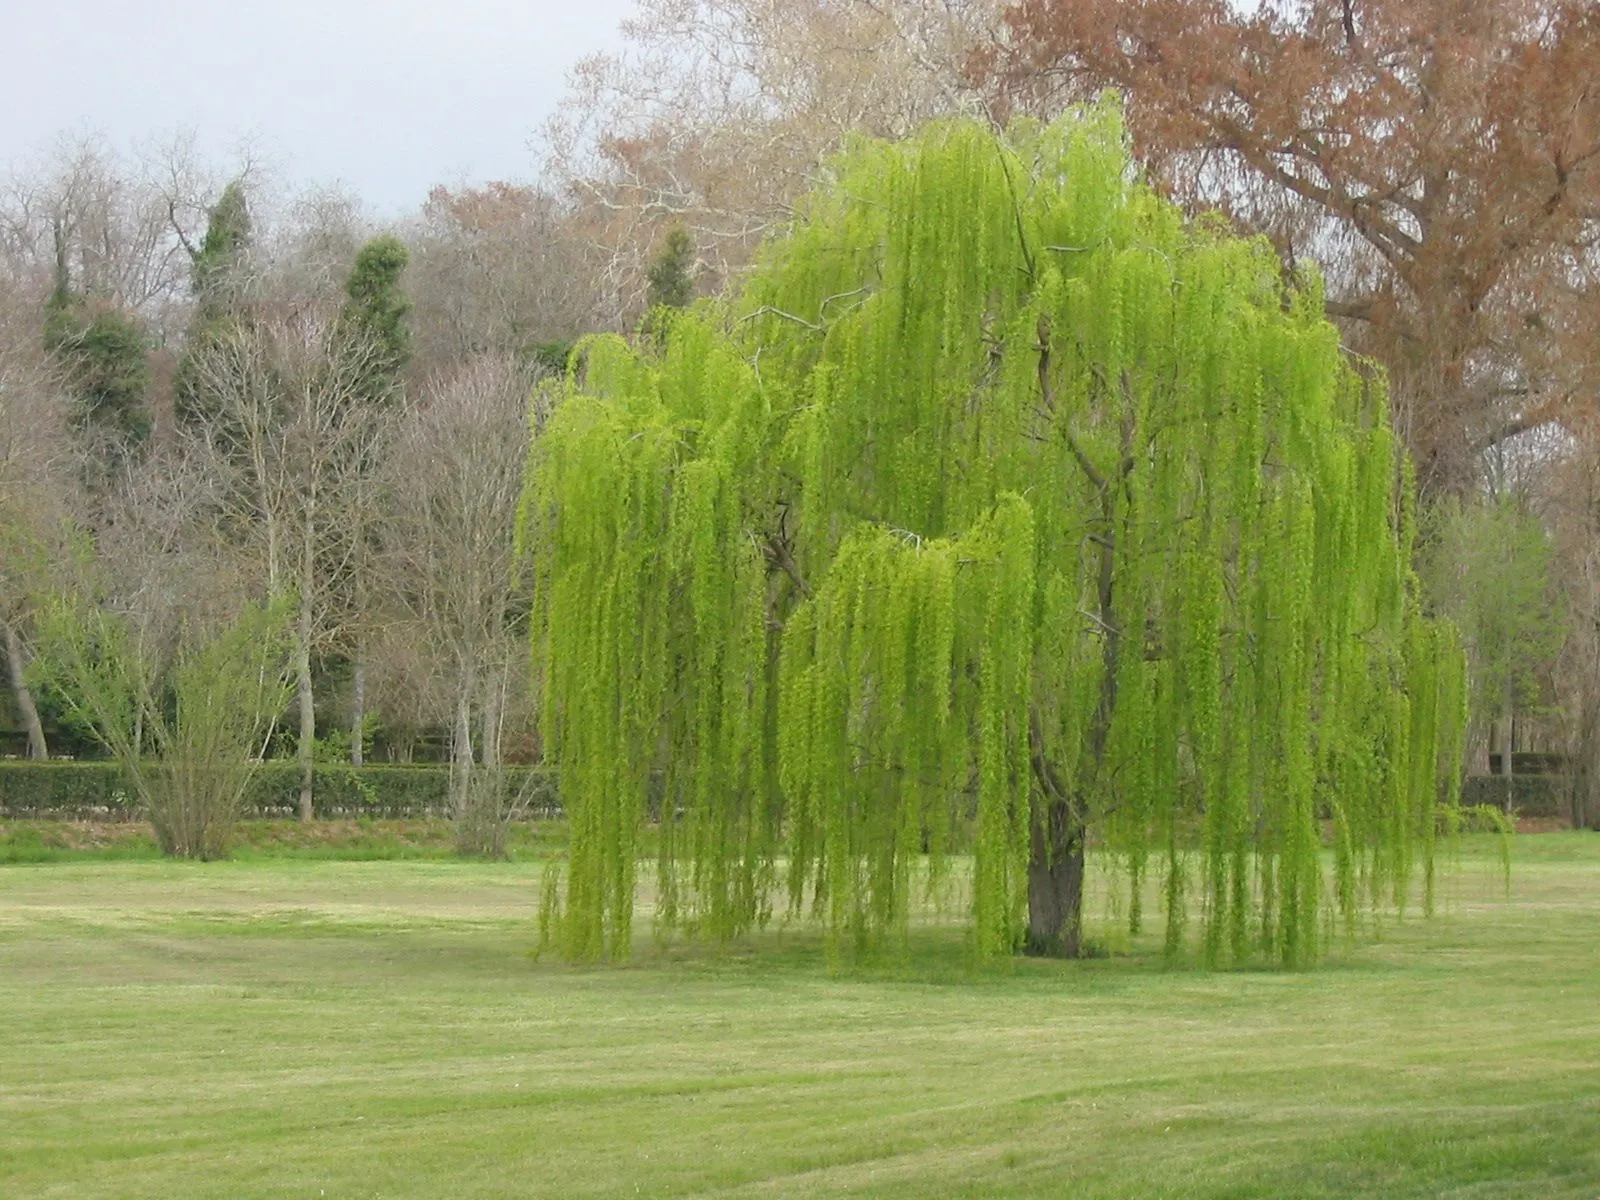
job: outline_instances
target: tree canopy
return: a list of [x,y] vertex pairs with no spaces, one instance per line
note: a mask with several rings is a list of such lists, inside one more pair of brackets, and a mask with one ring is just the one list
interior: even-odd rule
[[214,398],[207,396],[200,377],[200,358],[228,340],[241,321],[248,284],[248,262],[253,240],[253,230],[243,178],[230,182],[209,211],[207,229],[199,247],[185,244],[191,260],[191,291],[194,303],[183,354],[174,385],[174,409],[180,421],[193,426],[213,417]]
[[152,424],[148,406],[151,377],[145,337],[135,319],[120,310],[60,291],[53,296],[47,310],[44,333],[46,345],[58,363],[76,403],[71,419],[74,429],[109,440],[108,450],[127,454],[148,440]]
[[402,280],[409,261],[409,251],[397,237],[383,234],[368,241],[360,248],[344,285],[347,297],[342,316],[347,333],[363,342],[371,361],[368,399],[377,403],[392,398],[400,373],[410,359],[410,331],[406,322],[412,308],[402,289]]
[[1483,449],[1551,421],[1586,429],[1596,368],[1592,281],[1595,220],[1600,211],[1600,99],[1591,82],[1600,64],[1600,11],[1581,0],[1322,0],[1244,4],[1221,0],[1017,0],[1007,12],[1008,31],[982,58],[1023,104],[1121,90],[1142,158],[1171,194],[1192,205],[1226,209],[1247,228],[1269,232],[1287,261],[1314,256],[1329,266],[1331,311],[1392,374],[1397,422],[1429,487],[1461,492],[1473,486]]
[[694,286],[693,276],[694,246],[689,234],[682,226],[675,226],[669,230],[660,249],[647,271],[648,286],[648,303],[652,308],[660,306],[675,308],[685,307],[693,298]]
[[[1456,760],[1464,702],[1463,661],[1452,629],[1422,616],[1412,573],[1411,475],[1389,426],[1382,378],[1344,353],[1312,271],[1287,284],[1271,247],[1183,217],[1132,176],[1119,111],[1100,105],[1047,126],[1018,124],[1004,138],[972,122],[939,123],[907,143],[854,140],[737,294],[673,317],[664,340],[590,339],[534,452],[520,531],[537,579],[532,641],[545,697],[544,728],[574,832],[558,937],[571,957],[623,956],[630,946],[638,828],[653,807],[661,821],[657,921],[726,938],[767,920],[778,897],[822,916],[837,947],[904,943],[915,887],[965,888],[976,954],[1081,953],[1085,849],[1091,836],[1120,875],[1136,929],[1146,880],[1159,883],[1169,948],[1179,950],[1192,917],[1208,961],[1314,957],[1336,912],[1353,927],[1366,906],[1403,905],[1419,874],[1429,903],[1441,777]],[[1320,860],[1323,820],[1333,830],[1333,875]],[[972,852],[971,875],[944,869],[960,849]]]

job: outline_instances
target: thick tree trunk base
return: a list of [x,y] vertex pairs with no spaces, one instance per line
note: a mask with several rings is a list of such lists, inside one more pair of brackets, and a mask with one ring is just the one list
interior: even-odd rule
[[1083,957],[1082,906],[1086,859],[1084,826],[1066,802],[1058,800],[1036,808],[1031,827],[1031,847],[1028,874],[1028,927],[1023,949],[1026,955],[1041,957],[1074,958]]

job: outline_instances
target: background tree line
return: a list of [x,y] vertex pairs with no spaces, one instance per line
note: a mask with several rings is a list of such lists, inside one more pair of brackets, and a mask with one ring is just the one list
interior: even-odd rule
[[1587,5],[1541,0],[1297,0],[1238,7],[1223,0],[640,0],[620,52],[580,63],[562,109],[544,130],[541,182],[434,189],[415,213],[380,228],[353,198],[318,190],[292,196],[252,163],[221,172],[180,145],[133,156],[90,141],[70,144],[6,179],[0,204],[0,607],[15,750],[35,755],[86,748],[85,730],[55,689],[29,686],[47,594],[79,594],[135,629],[156,674],[253,605],[291,604],[289,701],[271,717],[269,753],[298,756],[308,785],[314,759],[449,757],[466,796],[477,768],[540,752],[519,644],[530,601],[509,565],[531,397],[583,333],[636,330],[653,302],[685,303],[738,276],[852,130],[897,137],[942,114],[1045,118],[1108,87],[1122,92],[1136,156],[1154,184],[1188,211],[1215,210],[1238,231],[1267,236],[1287,269],[1315,258],[1348,344],[1387,369],[1397,429],[1418,464],[1423,510],[1418,564],[1430,604],[1462,625],[1473,664],[1472,770],[1513,768],[1512,748],[1556,751],[1570,763],[1579,804],[1600,785],[1600,453],[1595,424],[1600,345],[1595,316],[1600,20]]

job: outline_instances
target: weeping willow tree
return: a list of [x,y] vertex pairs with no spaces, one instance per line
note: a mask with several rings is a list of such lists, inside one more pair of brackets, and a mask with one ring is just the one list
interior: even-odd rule
[[[531,460],[520,533],[538,574],[532,645],[544,688],[545,731],[572,821],[572,851],[556,933],[570,957],[622,956],[630,946],[640,824],[660,820],[657,921],[725,939],[768,919],[776,903],[816,912],[838,946],[903,941],[919,886],[966,887],[976,953],[1081,954],[1086,851],[1091,840],[1116,869],[1135,931],[1145,894],[1159,895],[1169,950],[1196,938],[1207,961],[1307,961],[1334,930],[1433,890],[1433,840],[1452,798],[1464,703],[1462,656],[1451,628],[1425,618],[1413,573],[1410,471],[1387,424],[1383,380],[1342,351],[1314,276],[1286,283],[1271,247],[1183,217],[1133,177],[1118,111],[1103,105],[1001,137],[975,123],[940,124],[909,143],[856,142],[736,295],[673,318],[666,336],[639,348],[608,336],[584,344]],[[971,853],[971,870],[944,871],[953,848]]]

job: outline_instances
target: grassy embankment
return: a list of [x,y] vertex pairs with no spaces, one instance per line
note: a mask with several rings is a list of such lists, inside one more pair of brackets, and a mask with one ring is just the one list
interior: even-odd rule
[[[1521,838],[1509,900],[1488,849],[1469,843],[1440,917],[1410,920],[1305,972],[1166,970],[1159,959],[1159,929],[1087,963],[1019,962],[1008,971],[971,974],[955,927],[923,926],[910,963],[830,972],[809,929],[774,930],[726,953],[642,943],[632,966],[584,969],[531,961],[538,844],[519,862],[479,865],[435,857],[334,863],[303,846],[277,858],[250,837],[240,861],[208,865],[99,858],[0,866],[0,1195],[38,1197],[765,1195],[1327,1197],[1339,1196],[1584,1197],[1600,1195],[1600,835],[1567,833]],[[448,836],[377,832],[422,854],[444,854]]]

